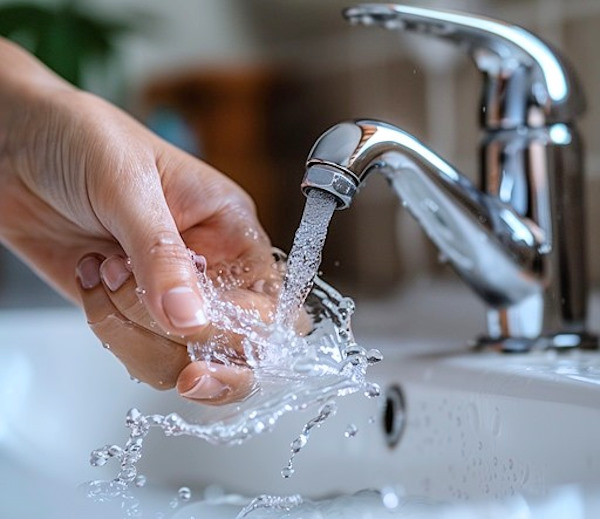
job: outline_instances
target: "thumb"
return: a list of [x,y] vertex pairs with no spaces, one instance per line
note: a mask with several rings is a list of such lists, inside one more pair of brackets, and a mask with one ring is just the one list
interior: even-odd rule
[[138,286],[138,294],[146,306],[149,312],[165,331],[185,335],[197,332],[206,325],[205,302],[198,283],[197,274],[188,249],[181,236],[164,196],[157,172],[156,181],[147,183],[144,189],[134,197],[121,196],[122,201],[112,219],[115,224],[115,231],[111,230],[130,259],[131,267]]

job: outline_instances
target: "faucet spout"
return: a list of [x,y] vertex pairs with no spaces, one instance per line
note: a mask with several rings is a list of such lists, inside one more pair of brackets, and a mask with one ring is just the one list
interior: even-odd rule
[[[520,212],[499,196],[479,190],[471,181],[409,133],[390,124],[373,120],[357,120],[336,125],[328,130],[317,140],[308,157],[302,188],[305,193],[313,189],[325,190],[336,197],[339,209],[346,208],[372,172],[380,172],[386,177],[407,208],[458,274],[487,304],[493,317],[488,316],[488,342],[502,343],[502,348],[516,350],[529,349],[543,337],[543,346],[567,333],[584,337],[580,316],[564,316],[564,309],[550,301],[556,294],[553,289],[548,290],[550,272],[557,259],[553,224],[529,212]],[[524,140],[524,147],[533,141],[546,143],[552,140],[551,129],[534,129]]]
[[377,171],[386,176],[403,203],[463,279],[490,305],[506,305],[520,302],[540,290],[540,258],[546,244],[545,234],[535,223],[519,215],[509,206],[496,198],[481,192],[462,174],[406,131],[372,119],[338,124],[325,133],[314,146],[307,161],[307,170],[302,186],[305,191],[316,188],[327,191],[336,197],[340,208],[348,207],[354,195],[372,172]]

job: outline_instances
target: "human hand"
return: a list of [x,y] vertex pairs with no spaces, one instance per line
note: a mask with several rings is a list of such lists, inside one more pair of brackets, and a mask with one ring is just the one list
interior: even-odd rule
[[[242,304],[257,308],[266,315],[274,302],[274,296],[251,289],[257,280],[270,276],[271,246],[257,219],[252,201],[238,186],[217,171],[158,138],[126,114],[101,99],[71,87],[15,46],[0,40],[0,53],[8,71],[0,80],[0,173],[3,187],[0,191],[0,238],[47,281],[72,300],[83,305],[94,332],[123,361],[133,376],[162,389],[176,386],[183,395],[220,404],[241,397],[249,388],[250,374],[242,369],[217,366],[214,372],[201,363],[190,363],[184,344],[188,337],[203,338],[210,326],[205,316],[204,300],[187,248],[202,254],[209,265],[241,264],[252,266],[238,293]],[[144,291],[139,305],[135,289]]]
[[[211,404],[220,404],[244,398],[253,388],[252,372],[243,366],[245,362],[241,336],[232,331],[218,328],[218,323],[210,323],[198,331],[184,335],[175,334],[162,330],[149,314],[127,260],[122,255],[114,255],[106,259],[98,254],[89,254],[79,262],[78,272],[81,282],[80,291],[90,326],[106,347],[127,366],[131,376],[149,383],[159,389],[169,388],[176,384],[181,396]],[[235,283],[219,294],[220,303],[229,302],[239,309],[249,310],[264,321],[271,321],[281,278],[279,269],[273,268],[275,259],[268,262],[254,263],[247,261],[214,266],[205,276],[213,280],[228,278]],[[214,334],[219,338],[219,347],[224,341],[230,357],[226,367],[212,356],[209,363],[201,361],[190,362],[186,347],[188,343],[199,346],[210,344]],[[306,330],[309,325],[302,316],[301,324]],[[217,347],[215,354],[222,354],[221,348]]]

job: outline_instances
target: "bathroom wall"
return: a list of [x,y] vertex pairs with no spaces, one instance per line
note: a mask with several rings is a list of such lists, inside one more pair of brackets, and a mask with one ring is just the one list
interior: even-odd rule
[[[345,118],[372,117],[384,119],[410,130],[476,180],[477,106],[479,78],[470,61],[448,46],[432,44],[424,39],[371,28],[347,27],[338,12],[352,2],[344,0],[176,0],[80,0],[81,8],[114,16],[128,16],[136,10],[144,30],[118,41],[119,56],[108,70],[91,66],[85,85],[143,118],[146,112],[140,103],[149,87],[166,78],[178,78],[191,72],[209,77],[213,71],[267,69],[278,79],[278,88],[264,108],[268,129],[263,129],[270,169],[277,191],[265,201],[278,216],[278,227],[271,229],[277,245],[288,248],[303,205],[297,188],[302,174],[302,162],[316,137],[330,125]],[[373,179],[357,199],[352,209],[336,215],[327,244],[323,269],[328,277],[353,294],[381,295],[401,288],[404,283],[420,277],[454,276],[447,268],[438,264],[437,255],[414,222],[403,212],[383,181]],[[589,150],[586,159],[590,271],[593,283],[600,283],[600,262],[594,261],[600,251],[600,208],[593,202],[600,189],[600,107],[597,100],[600,81],[600,61],[596,57],[599,44],[600,3],[595,0],[446,0],[409,3],[460,9],[500,17],[532,29],[564,51],[580,74],[590,105],[580,125]],[[0,248],[0,306],[44,305],[64,303],[5,251]],[[257,178],[232,170],[230,174],[252,192]],[[57,0],[44,0],[50,6]]]

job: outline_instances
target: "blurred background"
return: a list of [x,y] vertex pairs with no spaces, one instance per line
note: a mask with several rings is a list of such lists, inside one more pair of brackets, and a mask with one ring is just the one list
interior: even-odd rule
[[[347,26],[340,13],[352,0],[47,0],[22,2],[0,0],[0,32],[24,45],[69,80],[121,106],[165,138],[205,160],[233,178],[254,197],[263,223],[276,246],[288,252],[305,202],[299,190],[305,158],[317,137],[333,124],[347,118],[367,117],[383,119],[409,130],[477,182],[478,102],[480,80],[470,61],[450,46],[413,36],[378,29]],[[349,210],[335,214],[324,253],[323,277],[351,296],[384,297],[419,279],[454,278],[449,269],[439,263],[436,252],[382,179],[373,177]],[[597,56],[600,40],[600,2],[594,0],[441,0],[403,3],[464,10],[489,15],[522,25],[561,49],[578,71],[588,98],[588,111],[579,124],[586,142],[588,236],[591,282],[600,282],[600,262],[594,261],[600,252],[600,209],[595,201],[600,191],[600,60]],[[0,307],[68,305],[7,250],[0,247]]]

